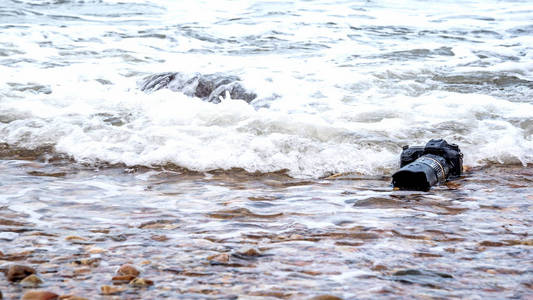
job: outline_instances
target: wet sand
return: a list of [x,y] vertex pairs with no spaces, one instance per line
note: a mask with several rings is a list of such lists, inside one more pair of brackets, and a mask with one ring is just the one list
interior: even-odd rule
[[[463,178],[425,192],[393,191],[388,177],[372,178],[354,175],[331,179],[309,180],[294,179],[282,174],[249,174],[238,170],[196,173],[179,170],[116,167],[95,168],[63,161],[45,162],[12,159],[0,161],[0,266],[7,274],[0,274],[0,289],[4,299],[18,299],[29,290],[40,290],[92,299],[305,299],[320,295],[331,295],[346,299],[404,298],[433,299],[527,298],[533,296],[533,238],[531,234],[533,193],[533,166],[497,166],[468,170]],[[8,269],[14,265],[31,266],[43,283],[21,283],[20,279],[8,280]],[[126,264],[133,265],[141,274],[131,277],[118,277],[117,269]],[[148,280],[131,282],[134,277]]]

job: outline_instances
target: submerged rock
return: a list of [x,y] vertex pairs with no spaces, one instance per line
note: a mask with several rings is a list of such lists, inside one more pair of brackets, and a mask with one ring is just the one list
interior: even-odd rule
[[245,251],[240,252],[239,254],[243,256],[256,257],[261,255],[261,254],[258,249],[251,248]]
[[219,254],[212,255],[206,258],[209,260],[213,262],[220,263],[228,263],[230,257],[228,254],[225,253]]
[[13,282],[19,281],[31,275],[36,273],[35,269],[31,267],[23,265],[10,265],[8,269],[6,275],[6,279],[7,277],[8,281]]
[[232,99],[238,99],[243,100],[249,103],[258,96],[254,93],[247,90],[242,86],[240,78],[236,76],[224,75],[219,73],[202,75],[201,74],[187,75],[176,72],[167,72],[165,73],[160,73],[145,77],[139,84],[141,90],[147,92],[156,91],[165,88],[167,88],[173,91],[178,91],[192,97],[197,97],[209,102],[216,103],[220,102],[219,96],[224,97],[227,90]]
[[112,280],[113,284],[126,284],[130,282],[134,279],[136,278],[136,276],[130,275],[119,275],[112,277]]
[[153,285],[154,283],[153,281],[148,279],[142,278],[135,278],[129,283],[131,286],[138,287],[145,287]]
[[51,292],[45,291],[27,291],[21,299],[24,300],[54,300],[58,299],[59,295],[56,294]]
[[116,274],[120,276],[133,276],[135,277],[139,275],[140,273],[140,271],[132,265],[126,264],[124,265],[123,265],[117,270]]
[[115,287],[106,285],[102,285],[104,286],[101,286],[101,294],[106,295],[112,295],[119,294],[127,289],[123,288],[124,287]]
[[410,284],[416,284],[427,287],[434,288],[442,288],[440,287],[450,284],[445,281],[453,280],[453,276],[449,274],[428,270],[408,269],[400,270],[393,273],[393,280],[403,283]]
[[34,274],[32,274],[23,279],[20,283],[22,286],[27,287],[36,287],[43,283],[42,279],[41,279],[37,276]]

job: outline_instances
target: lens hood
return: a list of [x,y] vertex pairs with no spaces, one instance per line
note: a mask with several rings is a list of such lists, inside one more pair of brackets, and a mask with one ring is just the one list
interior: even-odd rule
[[430,187],[436,184],[436,183],[445,181],[448,173],[449,169],[445,159],[439,156],[430,154],[422,156],[413,162],[403,167],[398,171],[393,174],[393,186],[403,190],[409,190],[428,191]]

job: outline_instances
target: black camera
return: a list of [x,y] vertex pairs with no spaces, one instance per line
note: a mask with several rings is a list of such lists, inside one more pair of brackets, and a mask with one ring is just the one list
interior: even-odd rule
[[448,144],[444,139],[432,139],[424,146],[404,146],[401,155],[401,169],[396,172],[392,175],[392,180],[393,186],[402,190],[411,190],[428,191],[430,187],[438,183],[442,183],[451,178],[459,177],[462,173],[463,154],[457,144]]

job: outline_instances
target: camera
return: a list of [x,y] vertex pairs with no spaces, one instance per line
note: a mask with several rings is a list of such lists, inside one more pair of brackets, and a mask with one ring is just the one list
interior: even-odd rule
[[444,139],[432,139],[424,146],[404,146],[401,154],[400,169],[392,175],[392,183],[394,187],[404,190],[428,191],[434,185],[438,183],[442,183],[452,178],[458,177],[462,174],[463,164],[463,154],[460,150],[458,145],[454,144],[448,144]]

